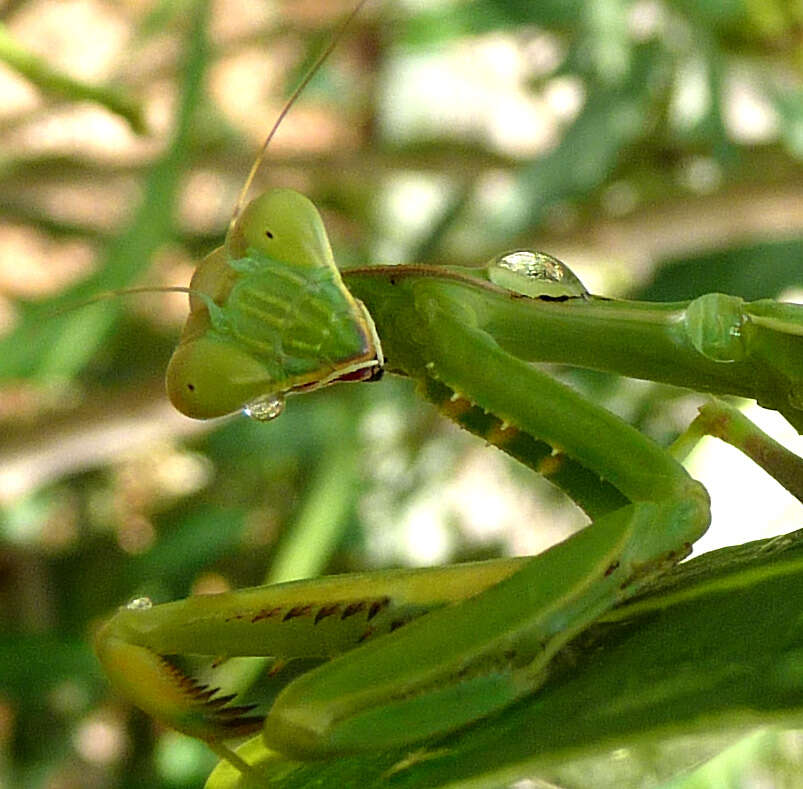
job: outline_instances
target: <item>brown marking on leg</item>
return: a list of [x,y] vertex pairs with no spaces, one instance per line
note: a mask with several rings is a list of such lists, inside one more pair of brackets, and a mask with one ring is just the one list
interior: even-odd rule
[[467,399],[458,393],[454,393],[451,398],[438,404],[439,410],[447,417],[460,424],[460,418],[465,414],[470,411],[473,407],[472,403]]
[[339,603],[323,606],[317,612],[314,619],[314,624],[318,624],[321,620],[338,612],[340,608],[340,604]]
[[537,472],[543,476],[548,477],[558,472],[563,465],[565,456],[561,453],[557,453],[544,458],[540,461],[537,468]]
[[367,605],[365,601],[361,601],[354,603],[348,604],[343,611],[340,618],[344,620],[356,614],[365,609]]
[[385,608],[390,604],[390,597],[384,597],[371,603],[367,616],[367,621],[370,621]]
[[518,428],[512,426],[505,422],[499,421],[485,434],[484,438],[488,443],[497,447],[502,448],[512,440],[516,438],[519,432]]
[[282,618],[282,621],[288,621],[294,618],[311,615],[313,605],[305,605],[303,606],[296,606],[287,611]]
[[360,644],[367,640],[375,634],[373,627],[368,627],[360,636],[357,641],[358,644]]
[[269,619],[278,616],[284,610],[280,607],[276,607],[271,609],[262,609],[254,615],[251,619],[252,624],[265,619]]

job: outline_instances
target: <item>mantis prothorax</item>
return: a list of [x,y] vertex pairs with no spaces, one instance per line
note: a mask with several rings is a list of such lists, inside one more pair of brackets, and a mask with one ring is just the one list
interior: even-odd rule
[[[574,636],[686,556],[709,523],[708,495],[671,454],[629,425],[532,366],[531,361],[559,362],[720,393],[748,396],[784,415],[799,431],[803,430],[803,306],[765,300],[749,303],[723,294],[708,294],[687,303],[659,304],[611,300],[589,295],[566,266],[545,254],[513,249],[481,267],[381,266],[338,272],[320,215],[308,198],[285,188],[256,197],[231,225],[224,245],[201,262],[190,285],[190,314],[167,373],[168,392],[175,406],[190,417],[209,418],[241,410],[263,420],[279,415],[285,396],[341,381],[375,379],[383,369],[414,378],[421,394],[450,418],[542,474],[572,497],[593,520],[586,528],[539,556],[431,569],[389,571],[280,584],[153,606],[141,599],[120,610],[97,634],[97,652],[111,680],[144,710],[183,732],[214,743],[262,727],[267,745],[295,759],[317,759],[355,751],[405,745],[458,729],[536,690],[546,679],[553,656]],[[319,659],[321,664],[287,684],[263,721],[216,691],[201,688],[172,659],[185,654],[211,657],[266,656],[282,662],[300,658]]]

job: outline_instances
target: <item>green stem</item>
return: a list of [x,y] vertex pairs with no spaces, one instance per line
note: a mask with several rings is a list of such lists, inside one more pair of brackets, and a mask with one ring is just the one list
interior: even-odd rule
[[697,446],[702,438],[708,435],[702,419],[698,415],[666,450],[679,462],[684,462],[691,453]]
[[325,452],[305,497],[303,505],[292,527],[278,548],[265,579],[265,583],[276,583],[318,576],[324,571],[341,539],[348,521],[348,514],[354,500],[354,491],[358,483],[357,451],[355,447],[356,435],[348,435],[348,428],[345,424],[342,429],[332,431],[330,443]]
[[713,436],[734,446],[747,456],[774,478],[799,500],[803,503],[803,460],[767,435],[737,409],[722,400],[712,398],[709,402],[699,408],[699,414],[686,431],[673,445],[673,450],[680,443],[685,446],[686,434],[699,435],[705,434]]
[[73,101],[91,101],[102,105],[112,112],[124,118],[136,133],[141,134],[146,131],[141,105],[119,88],[106,85],[94,85],[70,77],[62,72],[55,70],[43,60],[19,44],[10,34],[5,26],[0,23],[0,59],[43,91]]

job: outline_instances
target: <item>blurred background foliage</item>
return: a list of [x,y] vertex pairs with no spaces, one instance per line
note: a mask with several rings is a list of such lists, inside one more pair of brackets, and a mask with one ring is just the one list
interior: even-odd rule
[[[201,745],[160,729],[110,694],[90,652],[92,629],[114,607],[142,594],[157,600],[314,574],[539,551],[583,522],[580,514],[519,467],[441,422],[402,381],[334,389],[292,400],[281,419],[265,426],[237,417],[206,425],[179,418],[166,403],[161,377],[186,309],[184,296],[158,294],[128,297],[65,312],[64,308],[110,288],[187,283],[197,260],[218,244],[255,151],[287,95],[351,3],[326,0],[182,2],[117,0],[6,0],[0,3],[0,366],[0,787],[200,786],[215,759]],[[545,249],[571,264],[594,293],[661,300],[685,299],[713,289],[750,298],[803,298],[803,8],[796,0],[502,0],[378,2],[369,3],[285,122],[260,171],[259,185],[300,188],[320,206],[340,265],[400,262],[477,263],[518,245]],[[694,468],[715,492],[715,540],[732,543],[800,526],[801,510],[754,469],[736,470],[730,453]],[[701,398],[672,388],[566,370],[572,382],[666,444],[690,421]],[[800,738],[763,734],[722,768],[706,767],[716,787],[737,769],[741,780],[800,775]]]

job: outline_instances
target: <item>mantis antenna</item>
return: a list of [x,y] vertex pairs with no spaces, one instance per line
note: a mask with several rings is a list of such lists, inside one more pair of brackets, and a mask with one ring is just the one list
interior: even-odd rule
[[233,210],[228,228],[229,232],[233,229],[245,203],[249,191],[255,176],[263,160],[270,143],[275,135],[284,119],[301,94],[329,56],[339,44],[351,23],[368,0],[360,0],[339,25],[328,44],[316,59],[285,103],[261,146],[246,178]]
[[185,293],[190,295],[195,294],[203,298],[206,294],[194,288],[183,286],[138,286],[110,290],[98,293],[84,300],[72,303],[48,313],[46,318],[53,318],[107,300],[130,295],[160,293]]
[[[339,25],[328,43],[305,74],[283,106],[258,152],[237,198],[228,227],[229,232],[233,228],[243,209],[248,193],[270,143],[277,132],[281,124],[306,87],[341,41],[353,20],[369,0],[360,0]],[[99,293],[87,299],[55,311],[50,317],[55,317],[61,314],[106,300],[128,295],[151,293],[183,293],[199,295],[204,300],[207,294],[195,288],[180,286],[143,286],[137,287],[116,289]]]

